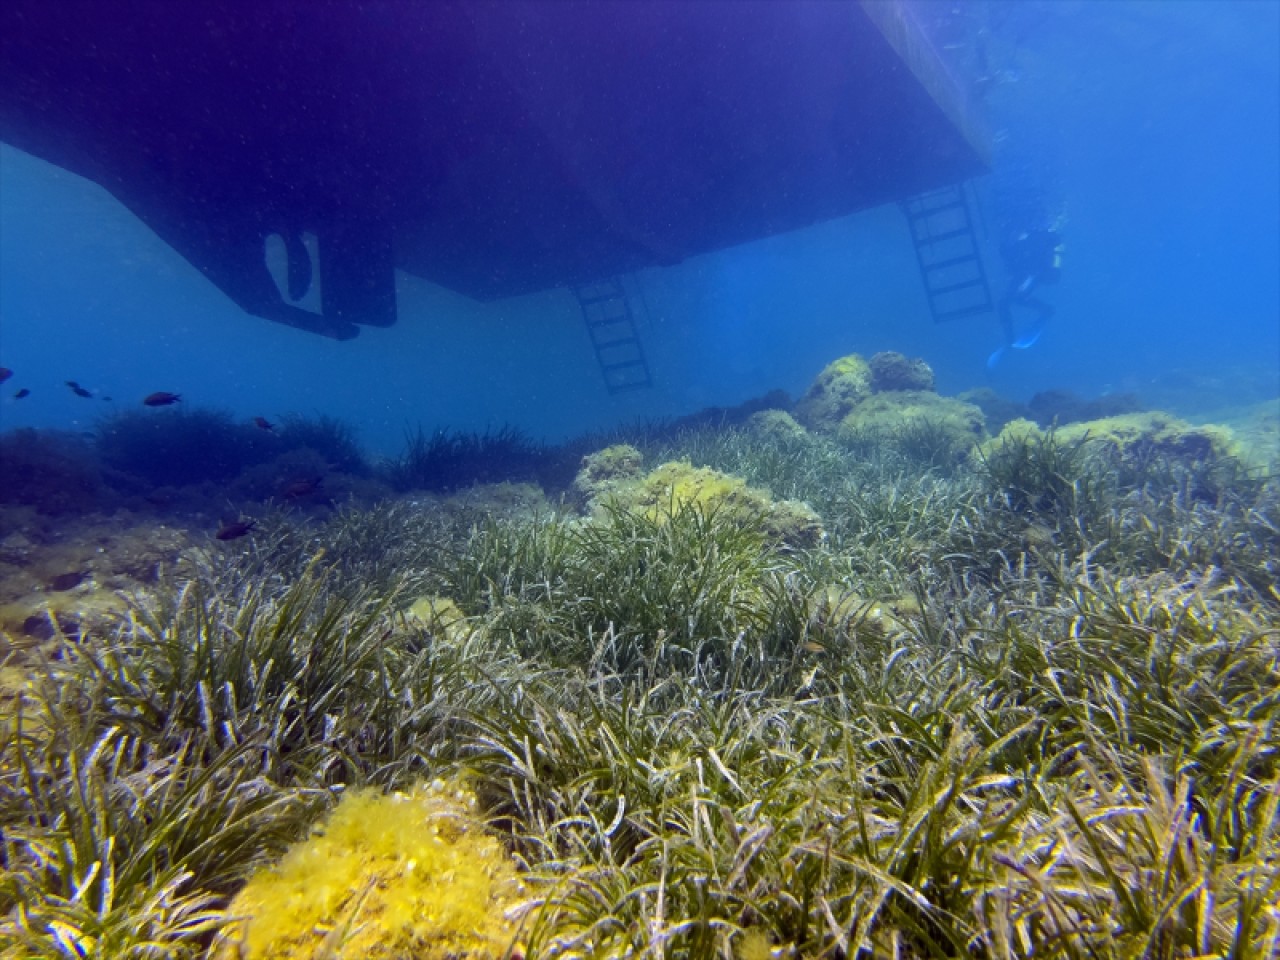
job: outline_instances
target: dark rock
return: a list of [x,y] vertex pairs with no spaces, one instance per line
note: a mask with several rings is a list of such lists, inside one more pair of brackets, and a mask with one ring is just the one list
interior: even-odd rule
[[924,360],[919,358],[909,358],[899,352],[887,351],[874,354],[869,362],[871,380],[870,384],[872,392],[905,391],[921,391],[932,392],[935,388],[934,372]]
[[35,614],[28,617],[23,621],[22,630],[24,635],[38,640],[45,641],[51,639],[55,634],[56,630],[46,614]]
[[80,585],[86,578],[87,574],[83,571],[73,571],[54,576],[48,582],[48,588],[53,591],[58,592],[69,591]]

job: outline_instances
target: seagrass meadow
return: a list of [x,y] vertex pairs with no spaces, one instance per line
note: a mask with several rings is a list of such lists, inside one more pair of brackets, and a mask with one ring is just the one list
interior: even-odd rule
[[[414,439],[404,460],[388,466],[383,495],[310,506],[268,498],[251,508],[253,531],[221,542],[176,524],[153,572],[68,627],[73,598],[47,602],[47,636],[8,634],[0,742],[0,956],[15,958],[780,958],[1269,958],[1280,955],[1280,498],[1274,459],[1245,456],[1219,433],[1146,413],[1044,429],[1023,420],[996,426],[894,385],[892,418],[845,364],[792,409],[626,432],[552,452],[513,437]],[[531,482],[462,489],[492,445]],[[460,494],[423,493],[432,465],[446,460]]]

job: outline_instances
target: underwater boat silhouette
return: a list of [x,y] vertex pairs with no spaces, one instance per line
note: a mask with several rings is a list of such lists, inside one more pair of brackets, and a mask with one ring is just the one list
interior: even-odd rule
[[[0,140],[101,184],[247,312],[329,336],[354,337],[358,324],[388,325],[396,321],[395,268],[484,300],[595,280],[812,224],[970,177],[986,167],[986,138],[962,90],[898,2],[543,3],[532,0],[394,3],[210,0],[198,1],[10,0],[0,7]],[[274,235],[285,241],[288,298],[265,265],[264,243]],[[295,305],[314,274],[306,234],[314,235],[321,296],[320,314]]]

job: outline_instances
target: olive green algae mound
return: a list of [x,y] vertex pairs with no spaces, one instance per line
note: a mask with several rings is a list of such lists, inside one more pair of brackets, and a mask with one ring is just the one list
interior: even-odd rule
[[978,406],[956,399],[922,391],[897,391],[873,395],[859,404],[841,420],[837,433],[841,439],[855,439],[869,435],[890,437],[907,427],[928,423],[951,439],[954,446],[965,449],[971,447],[985,436],[985,418]]
[[970,449],[986,437],[986,419],[980,407],[959,399],[941,396],[934,391],[934,373],[925,361],[894,352],[880,352],[868,361],[853,353],[828,365],[818,376],[795,409],[796,419],[809,429],[849,445],[885,446],[910,458],[939,466],[951,466],[961,461]]
[[1160,412],[1145,412],[1080,422],[1061,428],[1058,432],[1062,441],[1071,442],[1087,438],[1108,447],[1125,458],[1143,457],[1152,454],[1159,454],[1183,460],[1195,461],[1214,460],[1239,456],[1242,451],[1230,428],[1216,425],[1195,426],[1172,415]]
[[235,898],[230,913],[246,918],[227,930],[217,960],[299,960],[324,957],[359,957],[368,960],[453,960],[503,957],[514,938],[514,925],[505,915],[521,900],[522,888],[512,860],[479,821],[474,796],[462,789],[438,783],[387,796],[373,790],[357,790],[344,797],[327,821],[311,837],[290,850],[278,865],[258,872]]
[[1142,461],[1158,456],[1185,462],[1224,461],[1241,457],[1243,449],[1230,428],[1218,425],[1193,425],[1167,413],[1152,411],[1078,422],[1048,432],[1027,419],[1013,420],[1006,424],[997,437],[982,445],[977,452],[983,457],[1011,442],[1035,442],[1052,434],[1057,441],[1066,446],[1088,444],[1094,450],[1110,454],[1125,462]]
[[835,360],[824,368],[795,408],[795,418],[802,424],[812,430],[833,430],[858,403],[872,394],[872,373],[869,363],[856,353]]
[[639,480],[643,473],[643,455],[636,447],[626,444],[617,444],[585,456],[573,483],[573,496],[580,506],[589,505]]
[[787,548],[817,547],[825,535],[820,516],[807,504],[793,500],[775,500],[768,492],[749,486],[744,479],[707,467],[695,467],[687,460],[670,461],[642,474],[640,454],[634,447],[618,446],[587,456],[573,486],[578,495],[587,495],[587,507],[593,511],[610,508],[633,512],[659,522],[691,506],[737,520],[762,530],[770,543]]
[[804,444],[813,441],[814,436],[790,414],[782,410],[771,409],[757,412],[749,417],[746,423],[746,430],[760,440],[785,444],[792,443]]
[[775,501],[767,492],[749,487],[743,479],[710,468],[694,467],[687,461],[674,461],[660,465],[648,474],[630,491],[633,498],[629,505],[652,517],[658,517],[694,504],[710,510],[723,511],[748,523],[757,522],[769,540],[778,545],[796,548],[813,547],[822,541],[824,533],[820,517],[805,502],[790,500]]

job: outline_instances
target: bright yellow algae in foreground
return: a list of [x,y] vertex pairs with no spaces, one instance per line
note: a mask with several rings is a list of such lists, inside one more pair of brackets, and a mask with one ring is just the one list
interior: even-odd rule
[[277,866],[257,873],[233,902],[230,913],[244,919],[230,927],[222,957],[269,960],[329,960],[358,957],[373,960],[435,960],[439,958],[494,958],[502,956],[514,937],[516,923],[506,915],[520,900],[520,884],[511,859],[475,816],[475,800],[468,792],[436,785],[416,787],[410,794],[385,795],[373,790],[356,791],[345,797],[312,837],[291,849]]

